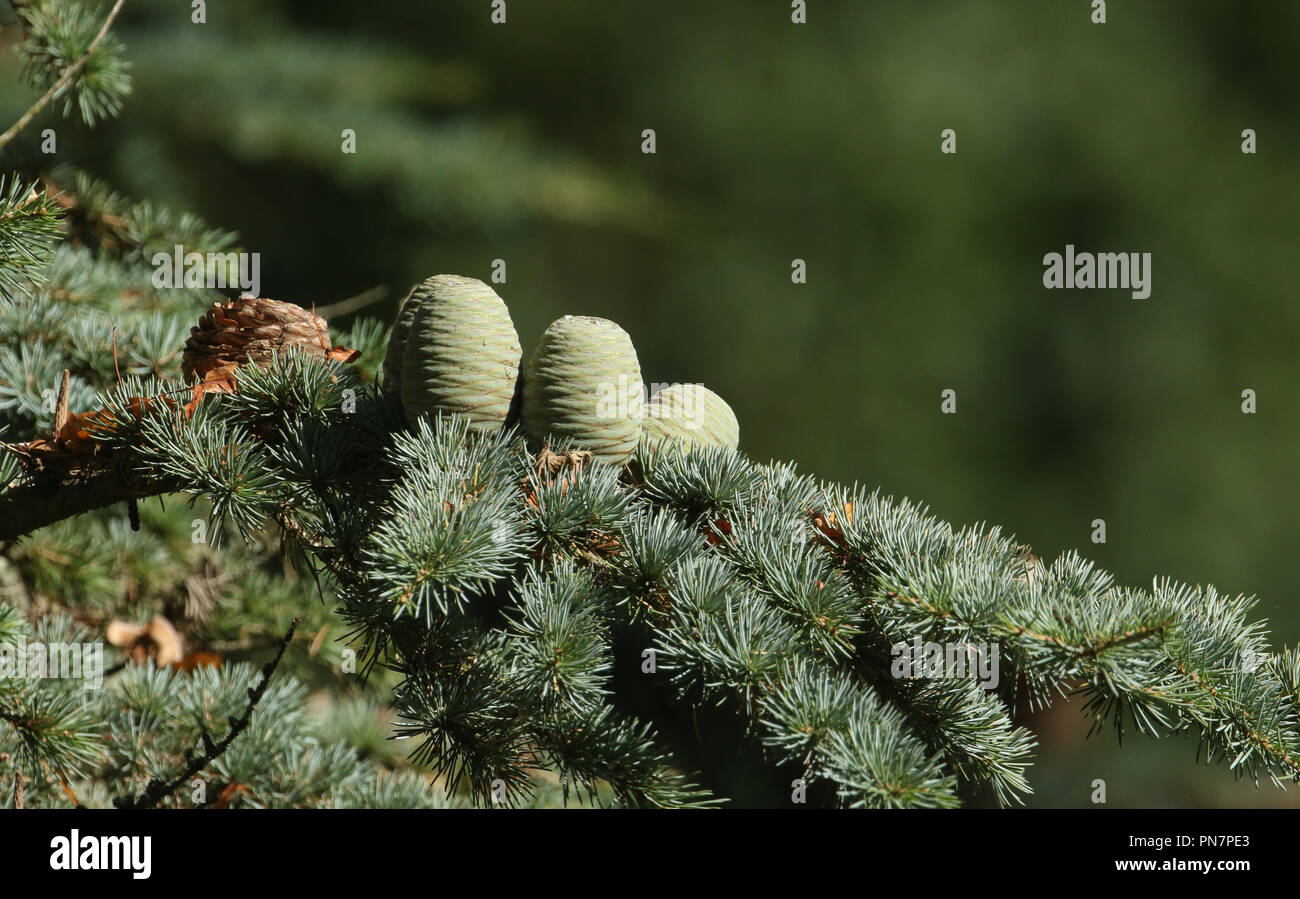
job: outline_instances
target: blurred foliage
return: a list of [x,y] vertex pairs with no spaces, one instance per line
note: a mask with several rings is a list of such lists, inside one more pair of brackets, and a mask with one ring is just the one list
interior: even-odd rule
[[[635,337],[647,381],[703,381],[728,398],[742,422],[742,447],[757,458],[796,458],[804,470],[921,499],[949,521],[998,521],[1049,559],[1073,546],[1132,584],[1163,575],[1259,595],[1281,641],[1300,640],[1294,536],[1300,529],[1298,354],[1300,310],[1287,288],[1300,219],[1300,120],[1294,75],[1300,5],[1276,0],[1112,3],[1107,25],[1091,25],[1087,2],[810,2],[808,25],[790,25],[788,3],[600,4],[575,0],[510,4],[508,25],[491,25],[487,2],[236,0],[209,5],[207,24],[191,24],[188,3],[131,0],[121,20],[136,91],[120,119],[88,128],[47,115],[63,156],[132,194],[198,213],[262,254],[264,294],[310,306],[387,286],[387,315],[410,284],[437,271],[487,277],[493,258],[508,262],[504,287],[527,351],[548,321],[567,312],[615,318]],[[1040,805],[1085,805],[1093,777],[1108,778],[1112,805],[1294,804],[1296,797],[1234,784],[1226,771],[1196,775],[1176,745],[1125,753],[1074,739],[1047,745],[1036,774]],[[1154,293],[1045,291],[1041,258],[1069,242],[1081,250],[1152,252]],[[0,112],[11,121],[32,99],[7,60]],[[6,167],[46,168],[50,161],[13,146]],[[957,130],[959,154],[939,154],[943,128]],[[958,415],[939,414],[942,389],[957,390]],[[1240,414],[1242,389],[1258,391],[1259,414]],[[1259,154],[1240,153],[1241,129],[1259,133]],[[641,129],[656,128],[658,153],[640,154]],[[1109,543],[1089,543],[1092,519],[1107,520]],[[808,261],[808,284],[790,283],[792,259]],[[340,152],[345,128],[357,132],[357,153]]]

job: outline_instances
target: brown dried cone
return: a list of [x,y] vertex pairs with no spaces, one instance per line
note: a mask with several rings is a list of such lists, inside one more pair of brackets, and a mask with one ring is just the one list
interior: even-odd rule
[[[195,381],[188,401],[182,404],[187,415],[191,414],[206,394],[236,391],[235,376],[240,365],[268,363],[277,350],[297,348],[343,362],[354,362],[360,355],[358,351],[331,346],[327,324],[322,318],[294,304],[262,298],[244,297],[214,304],[191,330],[183,352],[182,369],[186,381]],[[29,471],[51,469],[70,472],[94,456],[101,445],[97,440],[114,428],[114,415],[105,409],[72,414],[67,407],[67,371],[59,389],[53,435],[22,444],[3,445]],[[127,406],[134,416],[143,416],[156,402],[175,407],[181,404],[177,396],[162,394],[152,397],[131,397]]]
[[354,351],[331,347],[328,326],[324,319],[295,304],[263,298],[242,297],[226,302],[215,303],[192,329],[183,352],[182,372],[186,381],[207,381],[231,376],[241,364],[267,364],[276,352],[295,348],[346,361],[356,358]]

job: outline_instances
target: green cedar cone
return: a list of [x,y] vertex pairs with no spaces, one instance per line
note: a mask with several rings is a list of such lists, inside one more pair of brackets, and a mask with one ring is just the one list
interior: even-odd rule
[[469,418],[472,431],[497,431],[510,419],[517,388],[522,353],[518,336],[505,303],[489,286],[478,280],[454,275],[436,275],[419,284],[406,306],[416,306],[404,344],[400,396],[409,421],[414,422],[420,415],[428,412],[459,413]]
[[548,326],[528,362],[524,380],[522,416],[528,435],[539,442],[551,436],[570,440],[580,448],[590,451],[595,459],[616,465],[625,461],[635,449],[641,434],[644,391],[637,354],[628,334],[612,320],[585,316],[565,316]]
[[645,406],[643,426],[646,436],[655,441],[667,438],[679,440],[695,445],[737,448],[739,441],[739,426],[735,414],[722,398],[700,384],[674,384],[655,393]]
[[399,304],[388,342],[387,351],[383,364],[383,387],[385,391],[396,394],[400,397],[403,360],[406,338],[421,300],[427,294],[422,288],[429,282],[423,282],[414,287]]

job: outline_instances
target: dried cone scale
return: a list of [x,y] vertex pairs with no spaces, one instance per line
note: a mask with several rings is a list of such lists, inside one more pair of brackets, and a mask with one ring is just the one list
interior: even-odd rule
[[714,392],[700,384],[674,384],[655,393],[646,405],[643,424],[645,435],[653,441],[672,439],[699,446],[711,446],[737,448],[739,441],[739,426],[736,416],[727,403]]
[[183,351],[182,372],[186,381],[207,379],[210,374],[228,373],[241,364],[267,364],[276,352],[296,348],[328,355],[331,349],[328,327],[324,319],[295,304],[263,298],[241,297],[233,300],[215,303],[192,329]]
[[619,465],[634,451],[641,433],[644,390],[636,351],[628,334],[611,320],[584,316],[566,316],[548,325],[528,363],[524,378],[523,417],[527,434],[539,443],[550,437],[568,438],[581,449],[589,451],[596,460]]
[[471,431],[487,432],[499,431],[509,418],[517,389],[522,350],[506,304],[489,286],[478,280],[454,275],[436,275],[419,284],[403,308],[416,305],[404,340],[400,395],[409,422],[414,422],[420,415],[432,412],[461,414],[469,418]]

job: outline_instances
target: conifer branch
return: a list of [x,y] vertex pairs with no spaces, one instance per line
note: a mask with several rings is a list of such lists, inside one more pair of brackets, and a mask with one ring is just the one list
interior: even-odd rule
[[121,809],[146,809],[155,807],[160,800],[177,791],[208,766],[224,754],[237,737],[241,735],[250,724],[253,712],[261,701],[280,662],[292,639],[300,618],[294,618],[286,632],[280,640],[275,657],[263,666],[260,679],[256,685],[248,689],[248,701],[241,716],[230,721],[230,728],[220,742],[214,742],[205,731],[201,734],[205,752],[193,756],[182,773],[169,782],[157,779],[151,780],[143,793],[138,796],[127,795],[115,797],[113,801],[115,807]]
[[[12,486],[0,494],[0,541],[13,541],[38,529],[90,511],[129,501],[178,491],[184,483],[176,478],[146,478],[122,466],[115,465],[105,468],[99,467],[92,471],[76,470],[67,473],[46,475],[31,483]],[[22,448],[0,443],[0,449],[20,453]]]
[[112,24],[124,4],[124,0],[117,0],[83,55],[67,68],[42,96],[8,129],[0,137],[0,150],[9,143],[64,90],[73,82],[97,48],[107,35]]

